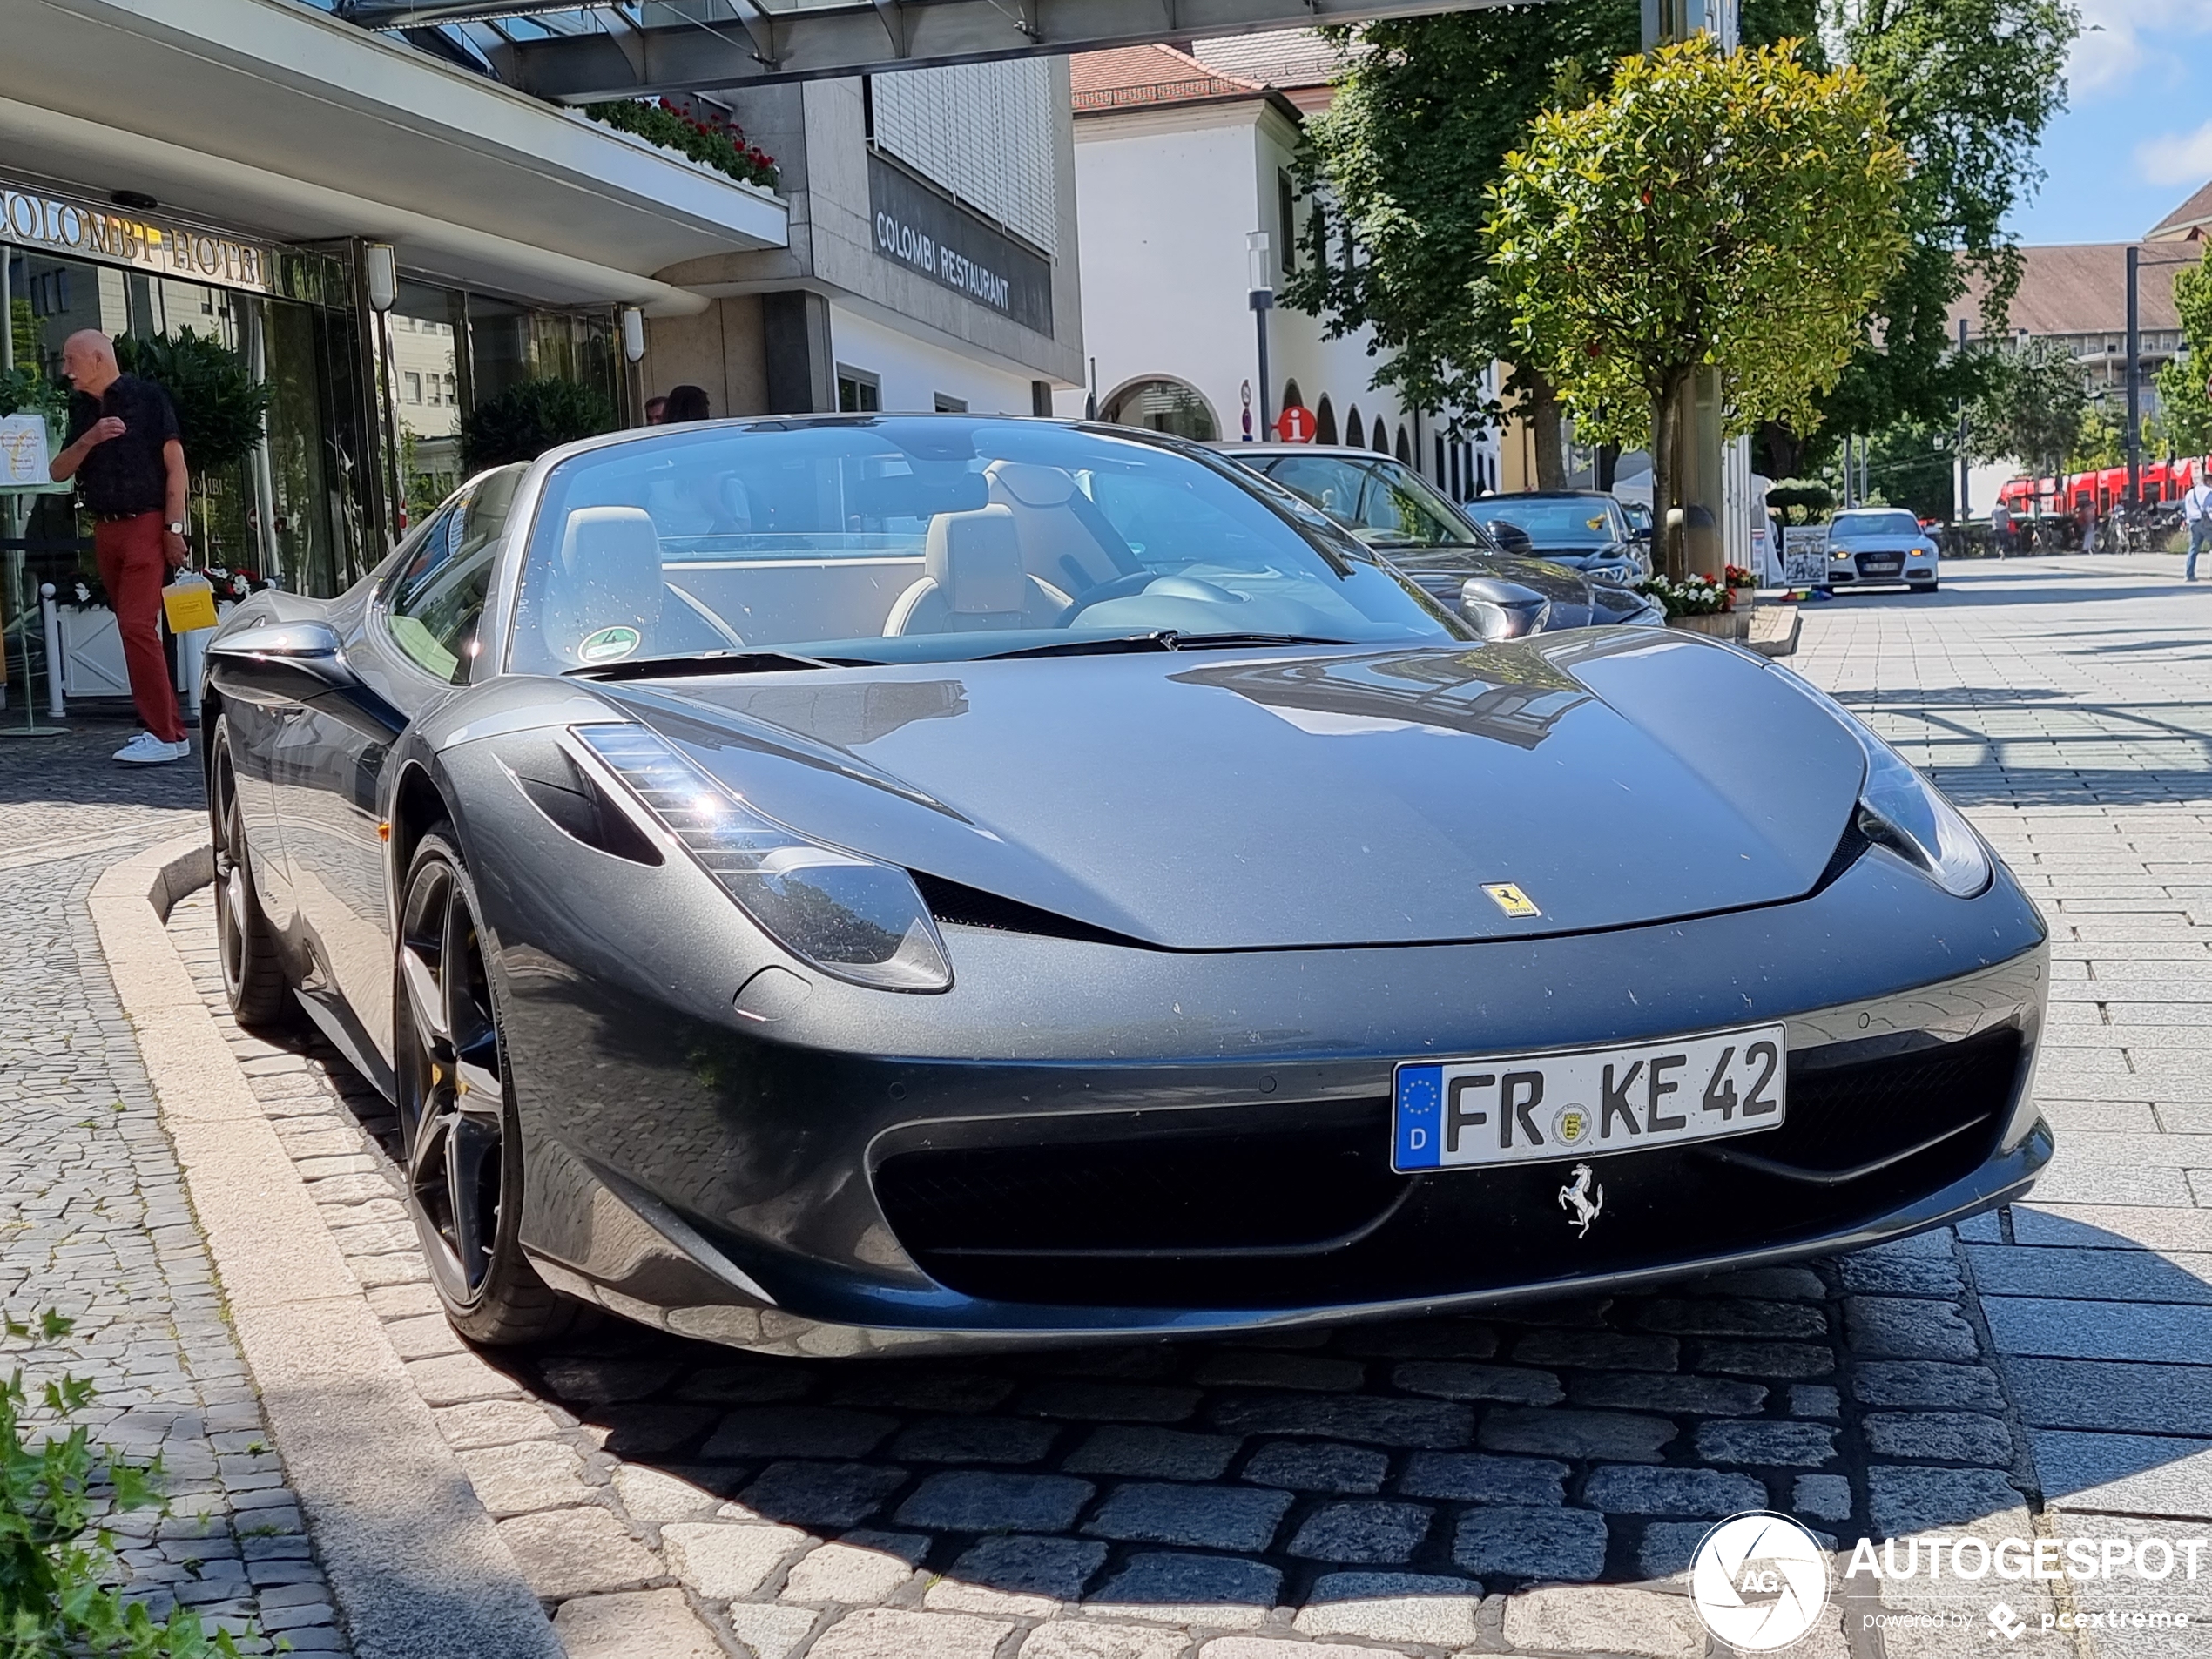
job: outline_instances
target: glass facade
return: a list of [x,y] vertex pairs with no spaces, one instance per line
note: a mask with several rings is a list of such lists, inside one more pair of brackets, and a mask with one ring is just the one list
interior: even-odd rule
[[[7,327],[0,338],[0,368],[27,368],[60,385],[63,343],[78,329],[96,329],[119,340],[189,334],[216,341],[268,395],[264,435],[246,455],[212,465],[185,447],[192,479],[190,537],[197,564],[246,572],[307,595],[332,596],[357,581],[385,555],[396,533],[450,493],[464,477],[463,427],[471,408],[525,381],[558,376],[592,386],[621,412],[625,384],[613,309],[554,310],[404,278],[391,313],[377,316],[358,297],[359,243],[297,248],[261,245],[200,226],[131,216],[107,205],[0,182],[0,262]],[[0,600],[10,697],[43,706],[44,663],[37,593],[49,582],[64,605],[97,584],[90,521],[68,493],[0,494]]]

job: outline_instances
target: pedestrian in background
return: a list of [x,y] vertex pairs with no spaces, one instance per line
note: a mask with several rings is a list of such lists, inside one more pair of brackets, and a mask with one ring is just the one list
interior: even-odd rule
[[665,423],[668,397],[657,395],[647,400],[644,408],[644,423],[647,425],[657,425]]
[[2182,498],[2182,509],[2188,537],[2188,547],[2185,567],[2185,581],[2196,581],[2196,563],[2201,550],[2212,543],[2212,483],[2208,482],[2208,462],[2212,462],[2212,456],[2197,466],[2195,480]]
[[98,331],[84,330],[71,335],[63,347],[63,371],[73,385],[68,441],[49,466],[56,482],[77,479],[83,505],[95,518],[94,542],[99,576],[115,612],[135,706],[145,729],[114,754],[115,761],[133,765],[159,764],[185,759],[191,750],[162,646],[158,622],[167,575],[186,563],[185,517],[189,479],[174,408],[160,386],[120,372],[111,339]]
[[673,388],[665,400],[663,423],[671,424],[711,419],[707,395],[702,388],[686,383]]

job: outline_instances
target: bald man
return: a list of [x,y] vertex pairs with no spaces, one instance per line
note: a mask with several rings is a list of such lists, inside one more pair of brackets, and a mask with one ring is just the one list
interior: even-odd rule
[[82,502],[95,519],[95,548],[99,574],[118,620],[134,704],[145,729],[112,757],[126,765],[163,764],[187,758],[190,747],[160,640],[158,619],[167,574],[186,563],[185,516],[189,479],[173,407],[160,387],[120,371],[111,338],[89,329],[71,335],[63,347],[63,370],[74,386],[68,442],[50,465],[55,482],[78,478]]

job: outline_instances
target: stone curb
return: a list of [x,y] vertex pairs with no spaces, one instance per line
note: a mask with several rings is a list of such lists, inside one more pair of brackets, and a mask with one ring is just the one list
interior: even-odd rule
[[119,1001],[132,1022],[237,1334],[288,1477],[361,1659],[560,1659],[563,1649],[541,1606],[410,1379],[174,950],[164,925],[172,905],[212,879],[212,852],[202,839],[185,836],[156,846],[109,868],[94,885],[90,907]]

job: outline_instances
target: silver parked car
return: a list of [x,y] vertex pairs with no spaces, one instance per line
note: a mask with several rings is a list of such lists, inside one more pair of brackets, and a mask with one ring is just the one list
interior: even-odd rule
[[1905,508],[1853,509],[1838,514],[1828,526],[1826,583],[1831,588],[1899,583],[1916,592],[1933,592],[1939,585],[1939,554],[1936,543],[1924,532],[1916,515]]
[[1221,453],[1326,512],[1448,607],[1458,609],[1487,638],[1590,625],[1663,625],[1663,607],[1611,571],[1595,572],[1506,547],[1406,464],[1383,455],[1352,448],[1305,443],[1229,443],[1214,445]]

